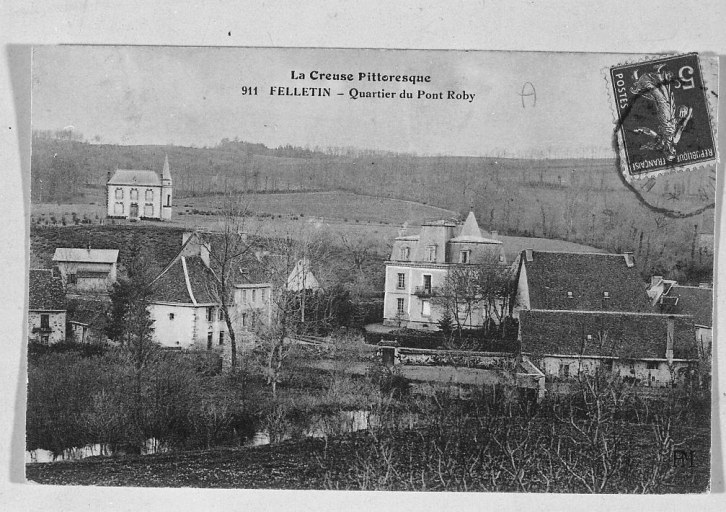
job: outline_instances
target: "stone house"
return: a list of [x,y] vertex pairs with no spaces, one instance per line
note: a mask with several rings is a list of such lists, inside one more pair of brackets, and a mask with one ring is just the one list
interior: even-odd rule
[[172,179],[167,156],[164,163],[161,178],[155,171],[147,170],[135,170],[119,169],[108,179],[106,192],[107,208],[107,218],[132,219],[170,220],[172,213]]
[[[450,270],[457,265],[474,265],[494,262],[505,267],[506,260],[501,241],[483,237],[473,212],[470,212],[461,229],[453,221],[441,220],[423,223],[419,235],[401,235],[395,239],[390,259],[386,263],[384,310],[384,324],[393,326],[398,325],[419,329],[438,329],[437,323],[444,313],[433,299],[440,293],[445,284]],[[482,326],[484,313],[479,311],[466,312],[463,321],[470,327]]]
[[547,376],[561,380],[573,379],[582,374],[594,375],[598,371],[611,372],[634,384],[655,387],[665,387],[680,382],[698,363],[698,352],[695,343],[693,318],[689,316],[615,311],[574,311],[529,309],[520,311],[520,339],[522,356],[527,358]]
[[[184,233],[183,244],[180,251],[152,282],[153,294],[149,311],[154,323],[154,339],[163,346],[177,348],[223,348],[229,339],[227,324],[220,301],[215,292],[217,279],[211,264],[209,243],[201,238],[198,233]],[[234,276],[233,294],[227,305],[237,335],[249,331],[256,321],[270,321],[271,284],[257,281],[259,274],[250,275],[240,265],[239,274]]]
[[68,294],[73,295],[96,294],[106,294],[111,286],[117,280],[117,264],[119,251],[115,249],[93,249],[89,247],[85,249],[79,248],[57,248],[52,259],[59,270]]
[[56,276],[51,269],[30,269],[29,274],[28,335],[30,341],[47,345],[63,342],[66,338],[66,313],[67,309],[64,286],[60,276]]

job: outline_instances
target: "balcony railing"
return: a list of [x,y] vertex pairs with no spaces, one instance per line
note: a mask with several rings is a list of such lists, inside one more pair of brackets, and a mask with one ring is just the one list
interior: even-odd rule
[[430,297],[439,295],[441,291],[440,288],[436,287],[417,286],[414,290],[414,295],[421,297]]

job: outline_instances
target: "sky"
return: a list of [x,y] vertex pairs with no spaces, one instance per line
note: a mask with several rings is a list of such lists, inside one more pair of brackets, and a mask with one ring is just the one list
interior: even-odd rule
[[[90,141],[97,135],[104,144],[171,144],[189,146],[213,146],[224,138],[263,143],[270,147],[289,144],[309,148],[350,147],[430,155],[553,157],[581,156],[612,157],[613,116],[603,70],[624,60],[624,55],[598,54],[384,50],[149,47],[135,46],[39,46],[33,51],[32,123],[34,129],[56,129],[72,126]],[[397,83],[296,80],[291,79],[291,71],[308,74],[313,71],[338,73],[378,72],[384,74],[430,75],[431,83],[413,85]],[[450,92],[474,94],[473,101],[449,99],[350,99],[350,88],[366,91],[412,92],[415,98],[419,90],[446,95]],[[330,87],[330,98],[270,96],[270,87]],[[258,87],[258,96],[242,95],[242,86]]]

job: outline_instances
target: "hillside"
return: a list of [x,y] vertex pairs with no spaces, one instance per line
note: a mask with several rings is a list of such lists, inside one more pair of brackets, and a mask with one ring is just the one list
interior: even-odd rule
[[[713,231],[713,209],[691,218],[672,218],[639,202],[630,190],[623,186],[614,161],[605,159],[521,159],[490,157],[421,156],[344,150],[315,151],[289,147],[270,149],[263,145],[224,140],[214,148],[195,148],[171,146],[117,146],[34,137],[32,164],[32,201],[37,203],[66,201],[80,204],[99,201],[108,173],[118,168],[140,168],[160,170],[166,153],[171,163],[176,205],[192,204],[191,200],[221,192],[266,194],[311,191],[344,191],[375,201],[385,199],[403,200],[465,214],[472,205],[482,227],[508,235],[554,239],[601,248],[609,252],[633,251],[643,275],[660,274],[691,283],[712,279],[712,255],[696,252],[697,236]],[[659,179],[648,192],[665,200],[675,194],[696,206],[712,200],[713,184],[706,173],[691,173],[682,180]],[[278,214],[296,216],[309,210],[307,205],[295,204],[292,194],[261,202]],[[396,224],[411,221],[405,208],[390,214],[389,208],[381,208],[378,219],[368,216],[357,220]],[[354,204],[336,204],[328,197],[329,209],[336,209],[335,218],[356,219],[355,215],[342,213],[340,208],[354,212]],[[320,201],[313,196],[303,195],[301,201]],[[92,200],[83,195],[93,189]]]

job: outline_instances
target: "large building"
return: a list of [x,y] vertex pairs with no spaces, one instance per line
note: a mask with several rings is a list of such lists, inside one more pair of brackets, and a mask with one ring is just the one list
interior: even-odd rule
[[156,172],[149,170],[133,170],[119,169],[110,178],[107,183],[107,214],[108,218],[170,220],[172,212],[172,180],[167,156],[164,163],[161,178]]
[[[401,235],[395,239],[390,260],[386,262],[384,310],[384,321],[386,325],[425,329],[438,329],[437,323],[443,315],[443,310],[437,304],[435,298],[441,292],[451,268],[457,265],[470,265],[487,264],[506,265],[506,260],[501,241],[483,237],[474,214],[470,212],[463,226],[459,230],[456,222],[441,220],[423,223],[419,235]],[[468,312],[463,322],[467,326],[480,326],[483,321],[482,312]]]

